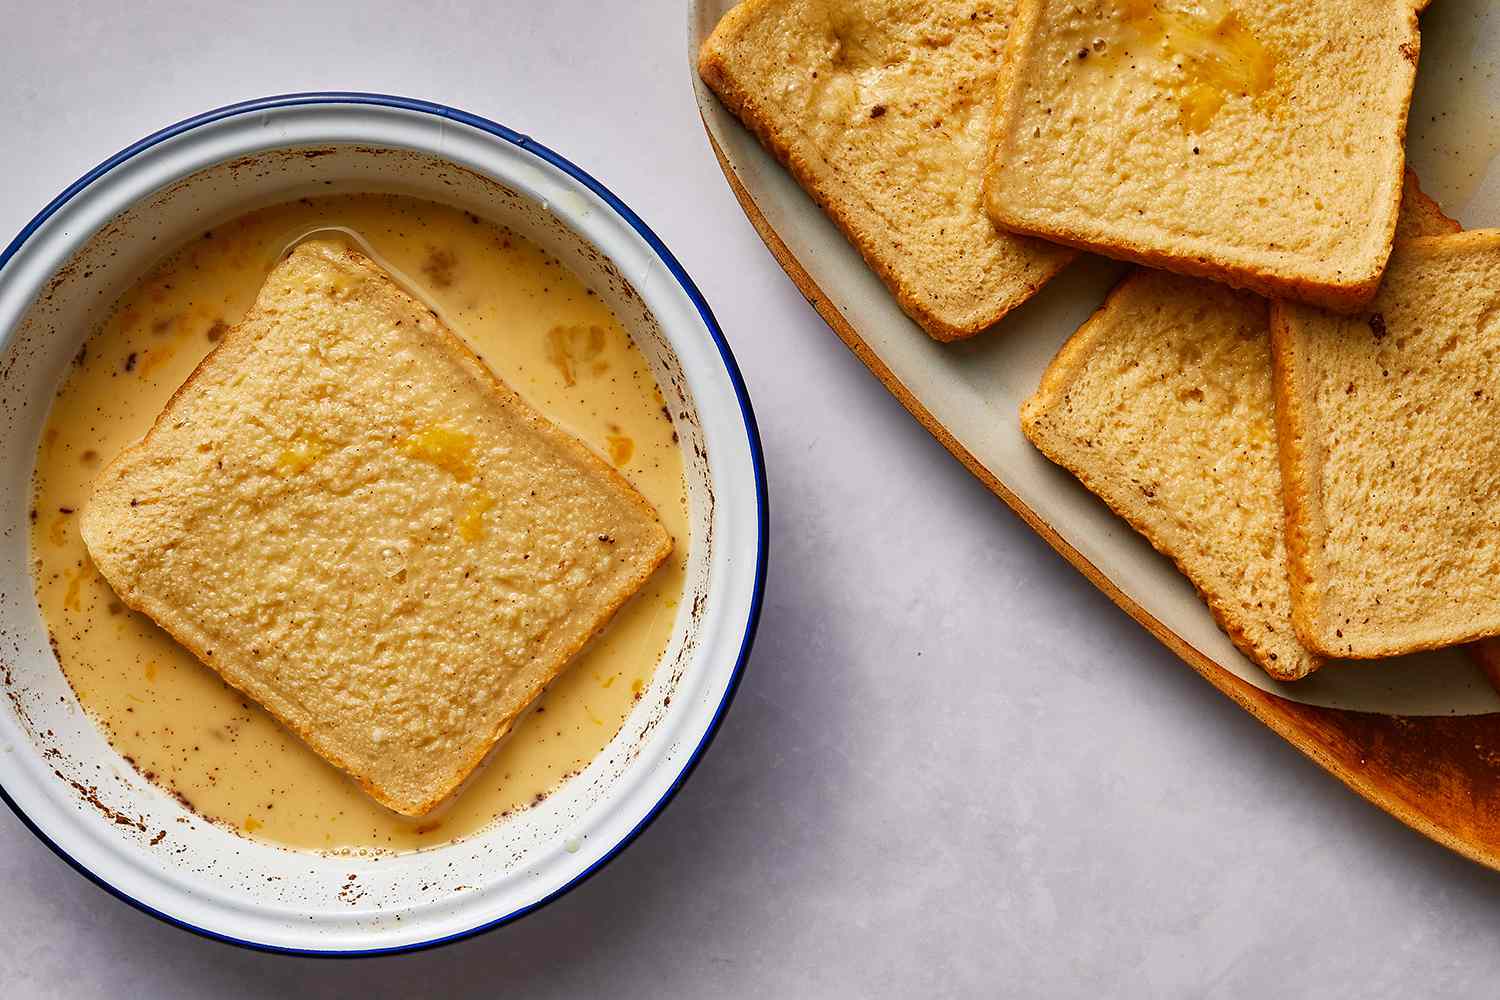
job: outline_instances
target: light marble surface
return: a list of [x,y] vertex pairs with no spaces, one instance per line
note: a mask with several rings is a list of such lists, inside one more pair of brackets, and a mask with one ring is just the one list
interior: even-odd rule
[[46,201],[95,162],[162,124],[232,100],[302,89],[365,89],[434,98],[529,131],[597,174],[650,222],[684,262],[716,310],[744,369],[762,427],[771,482],[773,552],[764,618],[751,667],[720,737],[674,804],[630,850],[581,888],[537,914],[477,940],[415,956],[350,963],[265,957],[197,939],[139,914],[85,882],[0,810],[0,992],[7,996],[392,995],[693,995],[1486,996],[1500,980],[1500,879],[1420,838],[1351,794],[1200,680],[1085,582],[927,436],[830,333],[779,270],[735,205],[699,129],[686,74],[684,10],[678,0],[396,4],[377,0],[326,13],[321,4],[7,3],[0,42],[0,232],[7,239]]

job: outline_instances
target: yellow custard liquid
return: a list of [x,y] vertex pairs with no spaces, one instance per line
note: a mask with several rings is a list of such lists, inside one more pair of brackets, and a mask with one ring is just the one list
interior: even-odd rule
[[1077,53],[1086,70],[1105,69],[1113,73],[1121,64],[1134,65],[1136,58],[1155,59],[1163,67],[1171,67],[1170,78],[1179,104],[1179,122],[1191,135],[1205,132],[1231,97],[1258,99],[1272,91],[1276,76],[1276,56],[1253,34],[1226,0],[1205,0],[1190,4],[1152,0],[1114,0],[1115,20],[1091,41],[1082,38]]
[[[561,264],[511,232],[453,208],[397,196],[353,195],[306,200],[261,210],[214,229],[168,258],[130,290],[74,362],[53,404],[38,453],[31,542],[37,598],[63,668],[83,705],[137,769],[208,817],[261,840],[308,849],[401,851],[449,842],[532,803],[590,762],[614,736],[649,681],[671,632],[682,590],[688,539],[682,459],[660,392],[642,355],[605,305]],[[351,229],[425,297],[498,375],[556,423],[577,435],[622,472],[656,508],[676,543],[669,560],[550,688],[454,799],[423,820],[409,820],[385,809],[143,616],[124,608],[90,563],[76,525],[95,474],[124,446],[142,436],[175,390],[251,304],[270,269],[290,242],[321,226]]]

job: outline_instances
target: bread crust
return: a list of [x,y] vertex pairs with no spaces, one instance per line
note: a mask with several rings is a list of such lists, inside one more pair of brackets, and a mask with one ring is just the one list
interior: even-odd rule
[[1461,232],[1463,228],[1459,222],[1446,214],[1439,203],[1422,190],[1418,176],[1408,167],[1404,172],[1401,211],[1398,216],[1394,240],[1398,244],[1413,239]]
[[728,108],[792,175],[799,185],[840,230],[894,296],[902,310],[936,341],[949,342],[970,338],[990,328],[1037,293],[1044,284],[1071,263],[1076,254],[1060,254],[1056,264],[1018,290],[998,300],[968,320],[958,320],[932,309],[897,270],[878,240],[827,186],[808,162],[798,152],[797,147],[811,144],[797,141],[765,111],[753,93],[736,78],[725,61],[726,45],[757,17],[786,0],[743,0],[724,16],[699,51],[698,74]]
[[[1084,230],[1057,220],[1045,221],[1027,216],[1027,205],[1012,205],[1001,190],[1001,173],[1006,169],[1001,138],[1008,129],[1021,82],[1019,73],[1005,73],[998,89],[991,138],[991,152],[984,179],[986,209],[998,226],[1011,231],[1146,266],[1210,280],[1258,293],[1270,299],[1286,298],[1345,314],[1357,312],[1376,295],[1394,241],[1397,217],[1401,203],[1405,143],[1409,113],[1409,100],[1400,107],[1392,149],[1396,160],[1384,201],[1387,219],[1382,251],[1368,272],[1340,281],[1328,281],[1276,271],[1252,262],[1235,262],[1225,252],[1215,256],[1169,251],[1119,233]],[[1007,41],[1007,66],[1020,66],[1033,43],[1046,0],[1019,0],[1018,13]],[[1408,38],[1402,45],[1413,82],[1421,48],[1417,14],[1425,3],[1411,5]]]
[[1285,522],[1284,537],[1292,599],[1292,625],[1302,644],[1323,655],[1340,655],[1322,642],[1322,631],[1315,610],[1321,603],[1317,585],[1318,571],[1311,537],[1321,524],[1321,506],[1317,501],[1316,469],[1320,455],[1315,436],[1302,433],[1314,418],[1315,410],[1306,404],[1300,388],[1302,368],[1284,302],[1273,302],[1270,311],[1272,378]]
[[1492,687],[1500,694],[1500,640],[1489,639],[1473,643],[1463,647],[1471,660],[1479,667]]

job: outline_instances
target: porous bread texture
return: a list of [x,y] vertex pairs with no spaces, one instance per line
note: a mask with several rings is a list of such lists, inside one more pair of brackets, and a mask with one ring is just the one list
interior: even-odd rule
[[698,71],[729,109],[746,124],[843,231],[913,319],[936,340],[967,338],[988,328],[1026,300],[1075,256],[1073,251],[996,230],[984,211],[981,188],[993,92],[1014,2],[987,0],[746,0],[728,12],[701,48]]
[[1363,315],[1344,317],[1280,302],[1272,309],[1272,340],[1294,624],[1305,645],[1326,654],[1357,658],[1392,656],[1500,634],[1500,506],[1500,292],[1500,230],[1483,230],[1411,241],[1397,247],[1379,293]]
[[1413,0],[1309,0],[1303,3],[1160,0],[1020,0],[1000,81],[986,191],[987,210],[1001,227],[1145,264],[1343,311],[1356,310],[1375,293],[1392,245],[1404,162],[1404,138],[1420,43]]
[[[1305,677],[1324,662],[1300,643],[1292,626],[1268,338],[1268,304],[1259,297],[1207,281],[1139,269],[1117,286],[1101,309],[1072,337],[1047,370],[1039,389],[1022,407],[1022,430],[1047,457],[1070,471],[1181,569],[1236,646],[1274,678],[1289,681]],[[1402,238],[1457,229],[1408,173],[1399,231]]]
[[229,683],[256,700],[333,764],[347,771],[380,803],[406,816],[424,815],[459,786],[542,689],[666,557],[672,541],[643,497],[581,443],[551,425],[497,378],[440,321],[359,251],[331,243],[308,241],[272,270],[252,309],[181,386],[143,440],[120,453],[99,476],[80,521],[90,557],[123,602],[151,617]]

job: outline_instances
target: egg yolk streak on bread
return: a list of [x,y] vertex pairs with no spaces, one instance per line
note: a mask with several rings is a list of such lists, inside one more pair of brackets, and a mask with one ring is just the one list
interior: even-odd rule
[[1393,243],[1402,183],[1405,129],[1421,44],[1414,0],[1311,0],[1294,4],[1168,0],[1020,0],[1000,80],[985,197],[990,214],[1002,228],[1250,290],[1351,312],[1374,295]]

